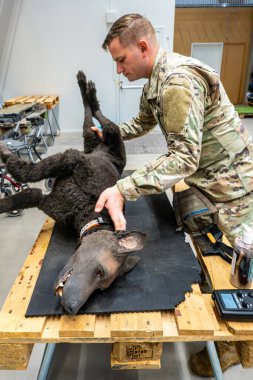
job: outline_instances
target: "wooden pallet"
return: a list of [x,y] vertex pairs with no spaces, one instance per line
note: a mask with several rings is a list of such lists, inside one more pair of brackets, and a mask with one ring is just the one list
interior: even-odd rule
[[32,103],[45,104],[47,107],[47,109],[53,109],[59,102],[59,95],[41,95],[33,96],[29,95],[31,96],[21,96],[15,97],[5,101],[4,103],[4,107],[10,106],[16,104],[23,104]]
[[[0,313],[0,369],[24,369],[28,364],[34,342],[55,343],[67,342],[74,343],[113,343],[111,362],[112,367],[116,369],[143,368],[160,368],[160,359],[163,342],[223,340],[253,340],[253,323],[246,323],[224,322],[216,314],[210,294],[202,294],[198,285],[192,285],[193,292],[186,294],[185,301],[178,305],[174,311],[135,313],[119,313],[108,315],[86,315],[25,318],[25,314],[30,301],[51,236],[54,224],[54,220],[47,218],[37,239],[13,285]],[[218,257],[209,257],[203,258],[201,255],[202,266],[208,274],[215,289],[232,287],[229,281],[229,275],[230,265]]]

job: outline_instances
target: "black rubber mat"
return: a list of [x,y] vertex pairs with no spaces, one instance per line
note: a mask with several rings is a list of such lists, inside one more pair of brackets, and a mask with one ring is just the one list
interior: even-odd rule
[[[176,226],[172,208],[165,194],[142,197],[135,202],[126,202],[126,216],[128,229],[134,228],[142,230],[148,234],[147,242],[143,250],[138,252],[141,257],[140,263],[130,272],[119,278],[107,289],[103,291],[96,291],[88,300],[84,307],[80,310],[79,314],[92,313],[105,313],[120,312],[166,310],[172,309],[183,300],[187,291],[191,291],[191,284],[195,283],[200,281],[200,267],[189,245],[185,243],[184,234],[176,231]],[[73,231],[64,229],[56,225],[54,230],[26,316],[57,315],[65,313],[60,304],[60,297],[53,294],[53,284],[68,259],[75,250],[76,244],[76,238]]]

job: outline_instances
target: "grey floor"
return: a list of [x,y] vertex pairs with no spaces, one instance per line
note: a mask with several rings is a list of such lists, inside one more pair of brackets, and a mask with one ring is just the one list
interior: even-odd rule
[[[204,345],[200,342],[194,343],[176,343],[164,344],[163,356],[161,362],[162,366],[161,370],[143,370],[113,371],[110,367],[110,345],[104,344],[58,344],[49,371],[47,380],[91,380],[95,379],[104,380],[163,380],[167,379],[180,380],[196,380],[201,378],[192,374],[188,366],[188,359],[191,353],[196,352]],[[25,210],[20,217],[11,218],[0,214],[0,304],[0,309],[24,261],[38,234],[45,219],[45,214],[35,209]],[[134,169],[143,165],[164,152],[165,146],[162,136],[157,129],[152,134],[137,140],[127,142],[127,169]],[[0,371],[0,380],[36,380],[45,346],[44,344],[35,344],[27,371]],[[56,138],[55,143],[48,151],[50,155],[70,147],[82,149],[81,133],[62,134]],[[243,369],[240,364],[227,370],[224,374],[224,380],[249,380],[253,378],[253,369]],[[253,119],[244,119],[244,124],[248,125],[253,135]],[[44,182],[35,185],[44,188]]]

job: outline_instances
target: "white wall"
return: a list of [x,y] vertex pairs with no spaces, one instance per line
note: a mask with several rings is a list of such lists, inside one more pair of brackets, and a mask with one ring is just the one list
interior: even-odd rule
[[8,33],[9,26],[12,12],[13,4],[13,0],[8,1],[0,0],[0,15],[2,14],[5,16],[1,18],[0,27],[0,48],[1,46],[0,53],[0,63],[2,59],[3,48],[4,49],[6,41],[6,37]]
[[16,25],[16,18],[14,14],[14,8],[15,10],[19,7],[15,7],[15,0],[11,0],[7,1],[3,0],[0,0],[0,106],[3,100],[2,95],[2,91],[4,86],[5,80],[5,76],[7,71],[7,67],[9,62],[10,52],[14,38],[15,34],[15,27],[13,30],[13,24]]
[[[115,82],[113,78],[113,64],[109,53],[104,52],[101,46],[108,29],[106,22],[106,12],[110,10],[115,11],[117,18],[126,13],[142,13],[156,26],[165,26],[165,46],[172,51],[173,37],[175,0],[163,0],[91,0],[15,0],[16,7],[20,7],[13,44],[4,48],[6,52],[4,73],[0,72],[0,77],[6,77],[2,91],[4,99],[21,95],[58,93],[60,97],[59,114],[59,121],[62,131],[68,131],[81,130],[82,126],[83,114],[81,99],[75,76],[78,69],[82,69],[96,84],[104,113],[109,117],[115,120],[116,110],[116,99]],[[3,15],[0,14],[0,23]]]

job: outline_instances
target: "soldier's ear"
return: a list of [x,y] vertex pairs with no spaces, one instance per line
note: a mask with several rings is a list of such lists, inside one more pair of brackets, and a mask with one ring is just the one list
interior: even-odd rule
[[146,239],[147,235],[144,233],[137,230],[132,230],[130,231],[117,231],[115,232],[115,236],[119,245],[118,251],[122,253],[125,252],[130,252],[142,249],[144,246]]
[[148,47],[149,48],[146,40],[140,39],[142,40],[137,41],[139,42],[137,43],[139,48],[142,53],[146,53],[148,51]]

